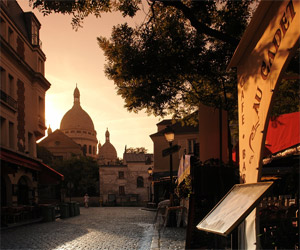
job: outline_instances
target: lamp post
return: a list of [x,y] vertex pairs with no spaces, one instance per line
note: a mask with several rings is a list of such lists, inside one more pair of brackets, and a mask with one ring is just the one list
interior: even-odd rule
[[[171,127],[168,126],[165,130],[164,134],[165,138],[169,144],[171,150],[172,147],[172,144],[174,140],[174,132]],[[172,206],[173,200],[173,173],[172,152],[170,155],[170,200]]]
[[152,202],[152,178],[153,170],[150,166],[148,169],[149,178],[150,182],[149,189],[149,201]]

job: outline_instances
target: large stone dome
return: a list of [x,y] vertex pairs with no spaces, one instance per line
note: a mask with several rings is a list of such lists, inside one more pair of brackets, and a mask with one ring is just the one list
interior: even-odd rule
[[80,129],[89,131],[94,132],[94,125],[92,120],[86,111],[83,110],[80,105],[78,105],[74,104],[72,108],[64,115],[61,121],[60,128],[62,130]]
[[83,151],[84,155],[93,157],[97,157],[96,151],[97,147],[97,137],[96,139],[97,134],[94,128],[93,122],[91,118],[87,112],[83,110],[80,104],[80,94],[79,90],[76,85],[74,92],[74,102],[73,106],[63,117],[60,124],[60,130],[78,144],[80,145]]
[[106,138],[106,142],[102,145],[104,146],[99,146],[99,150],[98,155],[100,162],[106,164],[113,164],[116,162],[117,158],[117,152],[114,146],[110,143],[110,138],[109,140],[110,135],[108,129],[105,134]]
[[86,111],[84,111],[80,105],[80,94],[78,89],[76,85],[76,87],[74,91],[74,102],[73,106],[63,117],[61,121],[60,128],[62,130],[68,130],[75,129],[86,130],[92,132],[94,132],[94,125],[92,120]]

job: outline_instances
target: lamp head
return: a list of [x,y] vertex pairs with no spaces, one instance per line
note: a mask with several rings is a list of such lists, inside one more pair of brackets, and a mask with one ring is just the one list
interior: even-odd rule
[[153,172],[153,170],[150,166],[148,169],[148,174],[151,176]]
[[174,141],[174,132],[170,126],[166,126],[168,127],[165,129],[164,135],[166,140],[170,143]]

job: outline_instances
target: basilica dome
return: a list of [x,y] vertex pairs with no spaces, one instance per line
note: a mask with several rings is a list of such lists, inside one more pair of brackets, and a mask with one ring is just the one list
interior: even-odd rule
[[110,134],[108,130],[108,128],[105,134],[106,140],[106,142],[102,145],[104,146],[99,146],[99,150],[98,155],[99,159],[102,164],[112,164],[116,163],[117,157],[117,152],[115,148],[110,142]]
[[60,124],[60,130],[64,133],[74,141],[81,146],[84,155],[89,156],[96,158],[97,156],[96,150],[98,142],[96,136],[97,134],[94,128],[93,122],[91,118],[87,112],[83,110],[80,104],[80,94],[79,90],[76,85],[74,92],[74,100],[73,107],[68,111],[66,113],[63,117]]
[[80,105],[80,94],[78,89],[76,85],[76,87],[74,91],[74,102],[73,106],[63,117],[61,121],[60,128],[60,130],[64,130],[79,129],[94,132],[94,125],[92,120],[86,111],[84,111]]

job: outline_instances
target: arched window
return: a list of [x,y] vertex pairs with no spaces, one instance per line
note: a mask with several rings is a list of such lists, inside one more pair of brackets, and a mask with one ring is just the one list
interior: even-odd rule
[[83,154],[86,155],[87,151],[87,145],[84,144],[83,147]]
[[93,146],[89,145],[89,154],[92,154],[92,147]]
[[144,180],[142,176],[138,176],[140,177],[137,177],[137,187],[144,187]]

